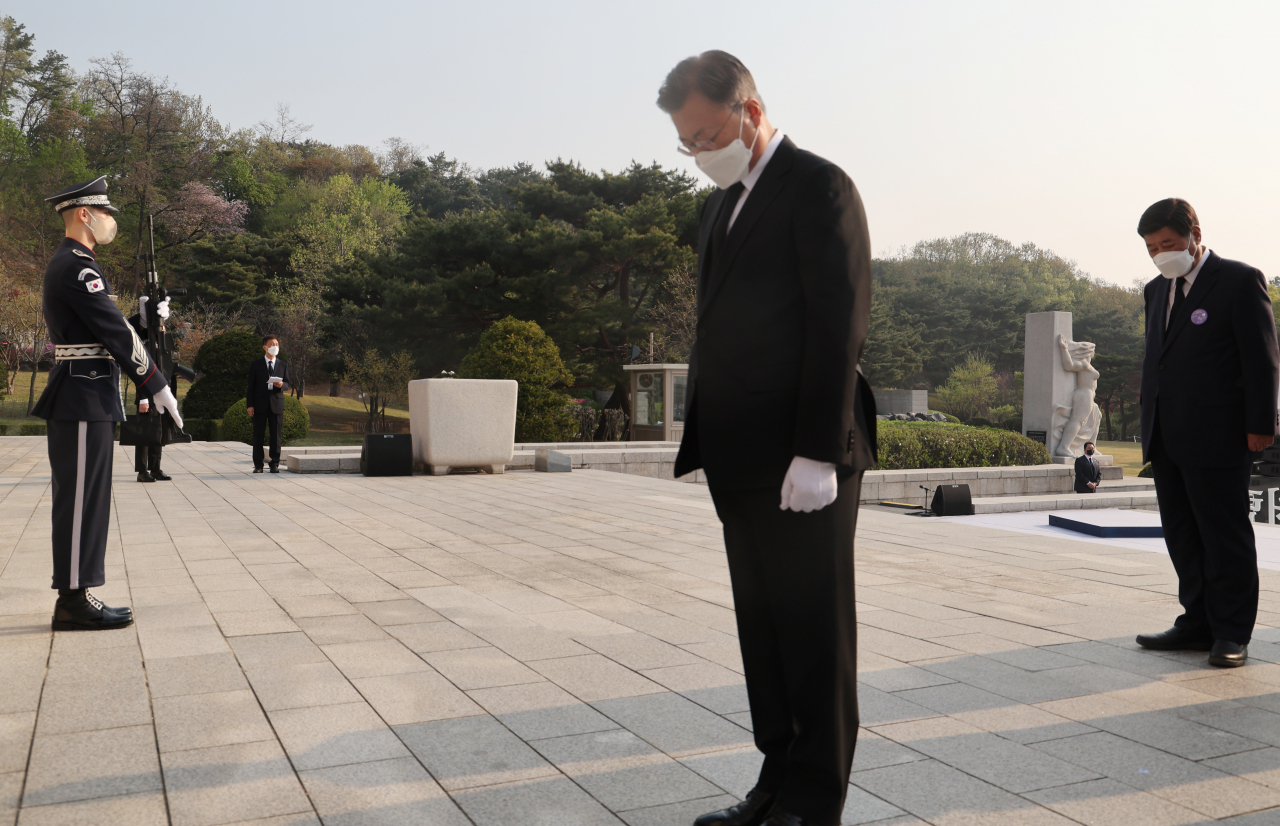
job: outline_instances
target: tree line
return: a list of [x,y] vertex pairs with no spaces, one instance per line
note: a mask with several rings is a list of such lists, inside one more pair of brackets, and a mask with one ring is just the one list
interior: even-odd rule
[[[375,146],[325,144],[283,104],[252,128],[222,124],[202,99],[139,69],[122,54],[92,60],[80,74],[57,52],[37,53],[34,36],[10,16],[0,20],[0,294],[9,392],[19,365],[38,365],[48,348],[40,335],[39,278],[62,233],[61,221],[42,199],[68,183],[107,174],[120,226],[119,238],[99,254],[126,313],[134,305],[147,214],[155,216],[160,269],[169,286],[189,288],[190,298],[175,303],[173,323],[187,364],[204,339],[230,329],[277,333],[304,391],[307,383],[359,373],[364,358],[402,358],[419,377],[456,369],[484,331],[507,316],[538,323],[558,346],[573,389],[625,387],[624,363],[687,360],[694,333],[696,241],[701,208],[711,190],[681,171],[637,163],[617,172],[593,172],[568,159],[482,170],[399,137]],[[1112,286],[1092,279],[1069,260],[1030,244],[1016,245],[988,233],[925,241],[873,262],[874,298],[864,369],[874,386],[936,389],[973,358],[990,364],[1000,408],[1013,402],[1015,375],[1022,367],[1024,315],[1053,309],[1073,312],[1075,337],[1098,344],[1099,398],[1110,434],[1121,438],[1133,431],[1143,332],[1141,288]]]

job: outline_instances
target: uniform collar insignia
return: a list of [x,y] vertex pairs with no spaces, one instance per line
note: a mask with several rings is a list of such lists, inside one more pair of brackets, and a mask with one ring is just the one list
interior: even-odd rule
[[73,247],[72,250],[73,254],[91,260],[96,260],[96,257],[91,253],[80,250]]

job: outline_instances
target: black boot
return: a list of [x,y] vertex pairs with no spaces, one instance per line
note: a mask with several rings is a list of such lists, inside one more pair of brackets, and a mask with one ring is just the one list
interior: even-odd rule
[[133,622],[133,616],[130,608],[113,608],[106,606],[99,600],[84,589],[60,589],[51,628],[56,631],[108,629],[125,627]]
[[137,481],[143,483],[150,483],[155,481],[155,480],[148,471],[143,470],[139,472],[137,477]]
[[151,478],[156,481],[167,481],[171,479],[171,476],[157,468],[150,471]]

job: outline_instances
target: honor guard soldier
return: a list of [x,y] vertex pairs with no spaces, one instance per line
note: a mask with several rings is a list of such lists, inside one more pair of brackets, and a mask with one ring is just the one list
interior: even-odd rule
[[32,414],[47,420],[47,443],[52,476],[53,507],[52,511],[53,587],[59,591],[52,624],[54,630],[118,628],[133,622],[130,608],[110,608],[85,590],[105,584],[104,563],[111,502],[111,481],[115,423],[125,420],[119,385],[121,369],[161,412],[168,411],[181,428],[176,398],[148,354],[146,346],[115,305],[104,274],[94,255],[95,245],[111,243],[117,232],[105,176],[67,188],[46,199],[64,219],[66,236],[47,267],[43,287],[43,309],[56,357],[46,387]]
[[[135,448],[135,469],[138,473],[137,481],[141,483],[151,483],[157,481],[169,481],[172,477],[161,470],[162,445],[151,446],[139,444]],[[148,323],[147,318],[146,305],[149,299],[147,295],[141,295],[139,299],[139,312],[129,319],[129,323],[142,340],[146,341]],[[151,399],[141,390],[137,396],[138,413],[143,414],[149,413]],[[168,296],[157,304],[157,315],[162,321],[170,316]],[[158,366],[161,362],[148,346],[148,353]],[[176,378],[169,379],[171,390],[176,391]]]

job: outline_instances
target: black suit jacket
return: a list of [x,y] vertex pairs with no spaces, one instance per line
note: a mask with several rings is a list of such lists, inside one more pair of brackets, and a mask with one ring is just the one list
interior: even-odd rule
[[677,476],[704,467],[709,483],[730,490],[780,486],[794,455],[836,464],[842,478],[865,469],[875,462],[875,405],[871,390],[858,368],[868,329],[871,294],[871,253],[864,208],[853,182],[840,168],[783,138],[750,194],[713,261],[710,236],[722,209],[733,209],[724,189],[713,193],[704,206],[699,242],[698,322],[688,381],[688,418],[675,470]]
[[1144,461],[1150,461],[1151,438],[1158,422],[1160,437],[1168,453],[1180,463],[1190,467],[1232,466],[1249,462],[1246,434],[1275,434],[1280,362],[1273,311],[1263,274],[1253,267],[1210,253],[1192,285],[1176,317],[1172,318],[1166,333],[1164,320],[1173,281],[1160,276],[1145,286],[1146,345],[1140,393]]
[[[248,380],[245,397],[247,406],[255,408],[255,415],[264,415],[268,410],[274,414],[282,414],[284,407],[284,392],[291,388],[288,378],[287,364],[279,358],[274,361],[275,371],[269,374],[265,357],[256,359],[249,365]],[[282,387],[268,389],[267,382],[269,375],[278,376],[284,379]]]
[[1096,485],[1100,485],[1102,475],[1100,465],[1096,465],[1089,456],[1084,455],[1077,457],[1074,464],[1075,476],[1074,490],[1078,493],[1089,493],[1094,491],[1089,488],[1087,483],[1092,482]]

